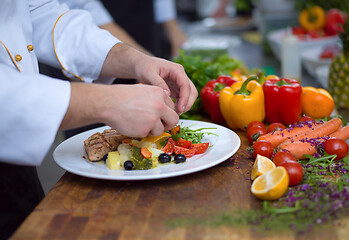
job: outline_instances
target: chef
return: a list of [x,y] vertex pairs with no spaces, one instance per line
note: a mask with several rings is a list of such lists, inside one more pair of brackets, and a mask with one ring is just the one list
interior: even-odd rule
[[[93,123],[102,122],[116,129],[122,134],[132,137],[143,137],[147,135],[158,135],[177,124],[180,114],[190,109],[197,96],[197,91],[180,65],[143,54],[119,41],[108,32],[97,27],[88,12],[80,10],[69,10],[66,5],[60,5],[56,0],[1,0],[0,5],[0,162],[0,239],[7,239],[43,197],[42,189],[36,175],[35,167],[40,164],[53,142],[58,130],[73,128]],[[37,59],[55,67],[59,67],[75,81],[67,82],[38,74]],[[127,85],[106,85],[114,78],[132,78],[143,84]],[[171,98],[177,99],[175,104]],[[88,84],[94,81],[97,84]]]

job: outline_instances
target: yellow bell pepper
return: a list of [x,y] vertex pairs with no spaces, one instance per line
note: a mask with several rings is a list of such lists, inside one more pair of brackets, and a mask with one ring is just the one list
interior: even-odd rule
[[329,117],[333,111],[335,107],[334,101],[332,97],[328,91],[324,89],[320,88],[308,87],[303,87],[302,90],[302,110],[304,114],[313,118],[318,118]]
[[258,76],[252,76],[247,79],[243,82],[237,82],[232,85],[221,90],[219,98],[219,103],[222,114],[229,127],[232,129],[238,129],[245,130],[245,126],[247,126],[250,122],[255,121],[264,121],[265,117],[264,95],[262,86],[258,82]]
[[299,22],[302,27],[307,31],[318,30],[322,29],[324,27],[326,19],[326,15],[325,10],[318,6],[314,6],[310,8],[306,8],[301,11],[299,15]]

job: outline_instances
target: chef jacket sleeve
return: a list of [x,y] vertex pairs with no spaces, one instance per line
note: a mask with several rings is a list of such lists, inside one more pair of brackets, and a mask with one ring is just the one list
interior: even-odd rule
[[154,7],[155,21],[158,23],[162,23],[175,19],[177,16],[175,4],[175,1],[173,0],[154,0]]
[[1,78],[0,85],[0,110],[1,114],[0,135],[0,161],[12,164],[27,165],[40,165],[54,140],[61,122],[67,110],[70,99],[70,83],[66,81],[57,80],[43,75],[20,72],[3,64],[0,64],[0,74]]
[[109,23],[113,22],[113,18],[112,17],[101,1],[97,0],[59,0],[59,2],[67,4],[70,9],[82,9],[87,11],[91,14],[93,18],[95,23],[99,26]]
[[35,47],[35,51],[39,60],[49,65],[56,67],[60,67],[88,82],[98,78],[107,55],[111,48],[120,41],[105,30],[100,29],[94,22],[92,17],[87,11],[81,10],[70,10],[65,4],[61,4],[57,1],[53,0],[30,0],[29,5],[33,26],[33,42]]

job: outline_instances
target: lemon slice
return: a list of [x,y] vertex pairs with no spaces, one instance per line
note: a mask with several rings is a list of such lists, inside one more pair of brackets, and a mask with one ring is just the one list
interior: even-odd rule
[[157,136],[150,136],[142,138],[140,141],[141,144],[145,142],[149,142],[154,143],[158,146],[156,147],[160,147],[160,142],[172,136],[170,135],[172,134],[165,132],[164,131],[161,135]]
[[257,154],[257,156],[253,166],[251,176],[251,180],[253,180],[262,175],[275,168],[276,167],[274,163],[268,158]]
[[287,172],[285,168],[280,166],[279,166],[256,178],[252,184],[251,189],[252,194],[258,198],[264,200],[275,200],[281,197],[287,191],[289,184],[289,177]]

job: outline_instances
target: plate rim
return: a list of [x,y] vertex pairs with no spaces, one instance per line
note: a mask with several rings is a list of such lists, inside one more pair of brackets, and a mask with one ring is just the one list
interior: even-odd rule
[[[56,164],[63,169],[68,172],[81,176],[96,179],[110,180],[121,181],[130,181],[147,180],[162,179],[180,176],[186,175],[204,170],[210,168],[219,164],[225,161],[235,154],[239,149],[241,145],[241,140],[239,136],[232,130],[224,126],[209,122],[193,120],[183,120],[181,119],[178,124],[185,123],[188,125],[204,123],[205,124],[211,125],[211,127],[215,127],[220,128],[233,138],[232,143],[236,141],[236,145],[232,147],[231,151],[218,159],[210,162],[206,164],[197,166],[196,167],[172,172],[163,173],[147,175],[116,175],[96,174],[92,174],[88,172],[80,171],[66,166],[58,159],[59,157],[58,155],[64,145],[68,142],[80,137],[83,135],[91,135],[96,132],[106,129],[111,128],[108,126],[104,126],[85,131],[65,140],[58,145],[55,149],[53,153],[53,157]],[[87,161],[82,155],[80,159]],[[149,171],[147,170],[136,170],[139,171]],[[218,136],[217,140],[220,138]],[[83,145],[83,141],[81,144]]]

